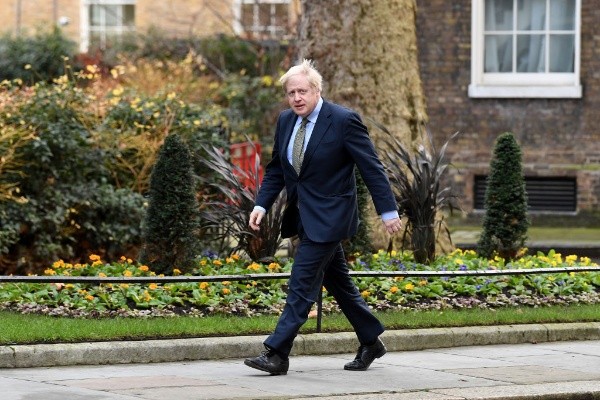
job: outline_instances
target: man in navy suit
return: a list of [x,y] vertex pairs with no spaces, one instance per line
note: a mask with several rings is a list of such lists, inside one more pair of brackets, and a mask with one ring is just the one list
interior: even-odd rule
[[286,304],[274,331],[264,342],[266,350],[258,357],[246,359],[245,365],[276,375],[286,374],[289,367],[288,357],[298,331],[305,322],[322,286],[332,295],[356,332],[360,345],[356,358],[344,366],[345,370],[365,371],[373,361],[386,353],[386,348],[379,338],[385,329],[370,310],[351,278],[340,241],[355,235],[358,224],[357,194],[354,169],[358,168],[387,230],[391,235],[402,228],[396,203],[386,174],[369,137],[367,129],[356,112],[321,99],[322,78],[309,59],[287,70],[280,80],[291,108],[281,113],[278,119],[271,161],[268,165],[249,222],[251,228],[257,231],[264,216],[284,187],[287,193],[287,206],[283,218],[281,232],[283,238],[298,236],[299,241],[289,282]]

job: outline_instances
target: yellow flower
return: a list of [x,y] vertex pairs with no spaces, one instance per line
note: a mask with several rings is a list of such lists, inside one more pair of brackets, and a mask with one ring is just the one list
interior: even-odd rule
[[463,264],[463,260],[461,258],[457,258],[456,260],[455,258],[455,262],[458,266],[459,265]]
[[222,291],[223,294],[225,295],[230,294],[230,290],[227,288],[223,288]]
[[178,269],[176,268],[174,269],[173,270],[173,275],[180,275],[181,273],[182,272]]
[[121,256],[120,259],[120,261],[125,262],[126,261],[126,257],[125,256]]
[[62,260],[57,260],[59,261],[55,261],[52,266],[55,270],[56,269],[60,268],[64,266],[64,261]]
[[231,264],[229,263],[233,263],[236,261],[231,257],[227,257],[226,259],[226,263]]
[[94,296],[88,294],[88,295],[85,296],[85,299],[89,301],[93,301],[94,300]]
[[124,274],[125,277],[130,277],[132,276],[132,272],[129,270],[125,270],[123,274]]
[[576,255],[569,255],[567,256],[566,256],[565,260],[567,263],[567,264],[571,265],[577,261],[578,256]]
[[89,257],[90,261],[98,261],[102,258],[98,255],[92,254]]
[[101,272],[97,275],[102,278],[108,277],[107,276],[105,273]]
[[249,270],[253,270],[255,271],[260,269],[260,265],[256,263],[254,263],[250,264],[247,268]]
[[93,262],[92,265],[93,266],[97,266],[102,264],[102,261],[98,260],[97,260]]
[[153,298],[152,297],[149,293],[148,291],[144,291],[143,296],[144,296],[144,300],[148,302],[149,301]]
[[230,285],[232,283],[229,281],[223,281],[222,284],[226,286]]
[[156,290],[158,287],[159,286],[155,283],[151,283],[149,286],[149,289],[152,290]]
[[237,254],[233,254],[231,257],[235,260],[239,260],[240,258],[241,257]]
[[392,257],[395,257],[397,254],[398,253],[394,250],[392,250],[390,254]]
[[423,279],[419,281],[419,286],[423,286],[427,285],[428,281],[425,279]]
[[272,271],[275,271],[279,269],[280,267],[281,266],[277,263],[275,262],[268,264],[268,269]]
[[261,81],[263,85],[268,87],[273,85],[273,77],[268,75],[264,75],[266,76],[262,76]]
[[138,268],[138,269],[145,272],[149,271],[149,267],[145,265],[143,265]]
[[214,260],[213,263],[214,265],[221,266],[222,264],[223,263],[219,260]]
[[397,282],[403,281],[404,279],[404,277],[400,276],[399,277],[395,277],[394,280]]
[[205,266],[206,264],[206,260],[201,260],[200,263],[200,265]]
[[397,292],[398,291],[398,287],[396,286],[394,286],[390,288],[390,292],[393,294]]
[[209,286],[210,285],[206,282],[201,282],[199,285],[200,289],[203,290],[207,289]]
[[111,93],[112,93],[113,96],[117,97],[121,96],[124,92],[124,88],[120,86],[116,87],[118,88],[113,89]]
[[129,284],[120,284],[120,287],[124,289],[125,289],[129,288]]
[[167,96],[167,100],[172,100],[176,97],[176,93],[174,92],[170,92]]
[[56,271],[52,269],[49,268],[44,271],[45,276],[46,275],[56,275]]
[[405,290],[408,291],[412,291],[414,289],[414,285],[411,283],[407,283],[404,287]]
[[371,293],[367,290],[366,290],[362,292],[361,295],[363,298],[367,298],[370,294]]

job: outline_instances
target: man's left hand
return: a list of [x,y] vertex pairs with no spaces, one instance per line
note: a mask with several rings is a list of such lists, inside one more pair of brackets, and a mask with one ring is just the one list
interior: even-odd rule
[[394,218],[383,222],[387,231],[389,234],[393,234],[400,231],[402,227],[402,223],[400,218]]

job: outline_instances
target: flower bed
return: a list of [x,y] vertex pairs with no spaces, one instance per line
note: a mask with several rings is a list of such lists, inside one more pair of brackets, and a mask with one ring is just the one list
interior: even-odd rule
[[[553,251],[523,257],[511,263],[497,257],[491,260],[478,258],[473,251],[457,250],[450,254],[438,257],[430,266],[415,263],[410,252],[398,253],[353,254],[350,269],[357,271],[465,271],[520,269],[557,268],[557,273],[512,275],[435,277],[356,277],[356,282],[363,297],[373,309],[430,309],[517,306],[537,306],[549,304],[600,303],[600,272],[562,272],[559,268],[596,266],[589,258],[570,255],[565,257]],[[156,282],[147,284],[79,283],[0,283],[0,308],[19,311],[80,317],[115,316],[139,316],[204,315],[215,313],[251,315],[281,312],[285,299],[286,281],[278,279],[244,280],[237,281],[160,283],[161,276],[151,271],[149,267],[125,258],[113,263],[105,263],[96,255],[91,255],[89,264],[72,264],[58,261],[45,271],[45,275],[108,277],[157,277]],[[292,259],[281,259],[268,264],[249,262],[236,255],[223,259],[207,253],[199,259],[198,266],[190,275],[232,275],[283,272],[291,272]],[[336,310],[335,300],[324,291],[324,311]]]

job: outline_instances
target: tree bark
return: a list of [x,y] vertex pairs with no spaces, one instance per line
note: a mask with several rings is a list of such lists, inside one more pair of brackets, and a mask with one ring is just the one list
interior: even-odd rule
[[[371,122],[372,119],[385,126],[409,149],[416,142],[421,142],[420,134],[427,119],[424,96],[419,72],[416,31],[416,0],[310,0],[304,2],[299,30],[299,58],[313,59],[324,80],[323,97],[358,111],[368,127],[374,143],[380,153],[385,147],[384,143],[386,135]],[[372,232],[373,245],[377,248],[387,248],[390,239],[372,208],[369,217]],[[396,235],[394,241],[399,242],[401,235]],[[399,243],[394,243],[394,248],[399,248]]]

